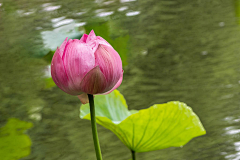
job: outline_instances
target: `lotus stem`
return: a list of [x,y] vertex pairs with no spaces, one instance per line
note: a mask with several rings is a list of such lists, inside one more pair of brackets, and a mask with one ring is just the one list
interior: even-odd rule
[[96,123],[95,110],[93,95],[89,94],[88,95],[90,107],[91,120],[92,132],[95,149],[96,155],[97,160],[102,160],[102,158],[100,146],[98,136]]
[[135,151],[131,150],[132,156],[132,160],[136,160],[136,158]]

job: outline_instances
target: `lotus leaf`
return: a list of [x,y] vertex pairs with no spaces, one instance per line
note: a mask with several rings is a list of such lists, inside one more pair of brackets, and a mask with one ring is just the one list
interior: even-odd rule
[[[197,115],[193,112],[191,108],[184,103],[176,101],[170,102],[163,104],[156,104],[146,109],[138,110],[140,111],[132,110],[128,111],[128,107],[124,98],[119,91],[116,90],[111,93],[107,95],[98,95],[94,98],[95,102],[96,112],[96,119],[97,123],[110,130],[130,149],[137,152],[145,152],[149,151],[158,150],[170,147],[180,147],[184,145],[192,139],[192,138],[200,136],[205,134],[206,132]],[[90,120],[90,115],[89,104],[81,105],[80,112],[80,118]]]

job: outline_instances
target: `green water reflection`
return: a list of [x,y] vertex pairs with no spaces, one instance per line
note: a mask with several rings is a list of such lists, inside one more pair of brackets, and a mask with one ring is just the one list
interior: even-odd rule
[[[205,136],[194,139],[182,148],[172,148],[146,153],[137,154],[138,160],[202,160],[239,159],[240,123],[239,95],[240,89],[240,68],[239,64],[240,56],[239,46],[240,42],[240,28],[238,24],[238,10],[234,2],[218,0],[213,1],[203,0],[194,1],[186,0],[117,0],[107,1],[103,0],[53,1],[0,0],[0,94],[0,127],[4,126],[9,118],[13,117],[33,123],[34,127],[28,131],[32,144],[31,154],[24,160],[91,160],[95,158],[94,149],[91,135],[90,122],[79,119],[79,111],[80,101],[75,97],[69,96],[57,88],[45,89],[45,82],[44,71],[48,63],[42,57],[50,51],[44,47],[42,32],[50,31],[74,22],[80,32],[94,28],[99,35],[117,42],[115,47],[121,52],[126,65],[124,69],[124,80],[119,89],[125,96],[130,109],[141,109],[159,103],[175,100],[183,101],[193,108],[200,118],[207,132]],[[100,126],[98,126],[104,160],[127,160],[131,157],[128,149],[122,144],[114,134]],[[108,25],[106,31],[101,30],[101,25]]]

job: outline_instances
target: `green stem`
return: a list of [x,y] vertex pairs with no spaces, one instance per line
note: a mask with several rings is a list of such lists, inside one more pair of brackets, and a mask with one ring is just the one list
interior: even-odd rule
[[136,160],[136,158],[135,151],[131,150],[132,156],[132,160]]
[[93,96],[94,95],[88,94],[89,101],[90,107],[91,120],[92,132],[93,138],[95,149],[97,160],[102,160],[102,158],[100,146],[98,138],[97,127],[96,125],[95,110]]

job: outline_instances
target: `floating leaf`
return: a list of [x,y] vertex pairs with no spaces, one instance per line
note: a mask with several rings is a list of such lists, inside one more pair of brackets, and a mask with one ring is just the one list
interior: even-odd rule
[[17,160],[24,157],[28,156],[30,154],[31,140],[28,135],[24,134],[24,132],[28,129],[32,127],[32,123],[27,122],[18,120],[19,119],[12,118],[10,119],[9,119],[7,123],[4,127],[0,128],[0,154],[1,160]]
[[63,42],[66,38],[67,36],[70,39],[79,39],[83,34],[83,32],[78,31],[78,27],[76,27],[76,23],[74,22],[67,25],[62,26],[53,30],[54,31],[45,31],[41,32],[43,41],[44,43],[45,48],[51,50],[51,51],[55,51]]
[[[163,104],[156,104],[149,108],[138,111],[133,110],[129,111],[124,97],[116,90],[111,93],[107,95],[98,95],[94,98],[95,102],[96,110],[96,119],[97,123],[101,125],[115,133],[118,137],[128,148],[137,152],[144,152],[162,149],[170,147],[180,147],[184,145],[192,139],[192,138],[203,135],[206,133],[197,115],[193,112],[191,108],[184,103],[178,102],[170,102]],[[81,105],[80,112],[80,116],[82,119],[86,119],[90,120],[90,115],[89,104]]]

